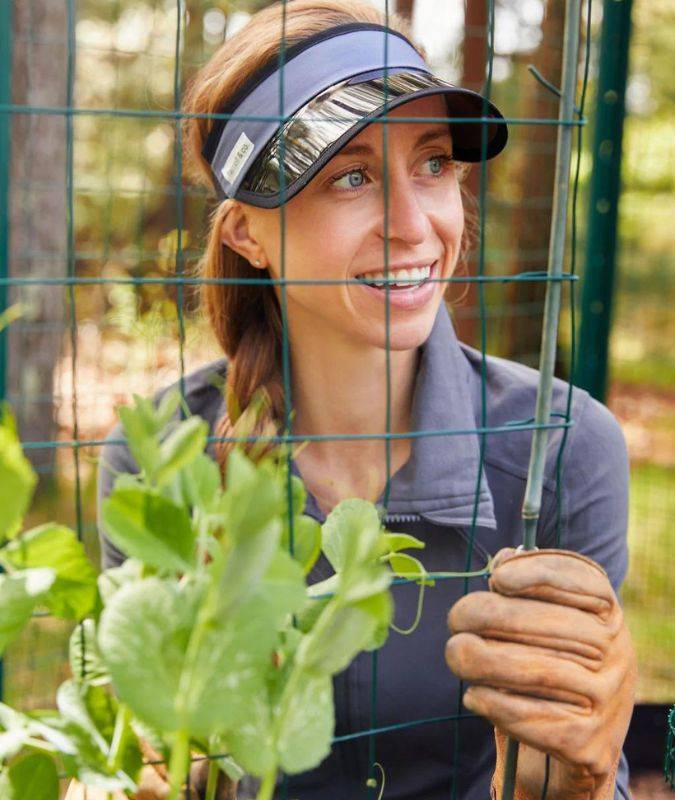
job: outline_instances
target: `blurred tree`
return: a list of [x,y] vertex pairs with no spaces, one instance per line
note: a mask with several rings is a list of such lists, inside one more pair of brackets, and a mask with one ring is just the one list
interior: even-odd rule
[[[487,4],[483,2],[468,2],[465,7],[465,15],[464,38],[462,48],[462,76],[460,85],[475,91],[481,92],[485,80],[487,57]],[[456,319],[456,328],[458,336],[461,340],[475,346],[478,346],[478,318],[474,313]],[[467,284],[459,289],[464,297],[461,305],[471,310],[476,310],[478,305],[478,294],[476,284]],[[466,180],[466,189],[471,198],[478,199],[480,187],[480,169],[474,166],[469,173]],[[472,275],[476,274],[477,265],[475,252],[468,265],[468,272]]]
[[[517,260],[513,265],[513,272],[546,269],[554,179],[557,127],[553,125],[534,125],[525,127],[521,136],[522,142],[512,184],[518,192],[513,214],[513,250]],[[510,302],[515,308],[510,324],[505,356],[537,366],[541,334],[541,313],[539,306],[543,304],[547,284],[542,282],[514,282],[510,289]],[[533,56],[528,58],[545,78],[556,86],[560,85],[565,4],[564,0],[547,0],[541,41]],[[558,98],[543,87],[538,87],[533,91],[528,91],[526,105],[519,111],[523,117],[558,119]]]
[[408,19],[408,20],[412,20],[414,8],[414,0],[397,0],[396,11],[400,14]]
[[[10,183],[10,276],[51,278],[65,276],[67,268],[66,173],[66,119],[64,115],[16,114],[12,120]],[[22,438],[27,441],[52,441],[56,434],[53,407],[54,372],[60,353],[64,311],[63,290],[58,286],[33,285],[12,288],[9,302],[22,301],[25,311],[23,318],[10,328],[8,352],[8,392],[17,416]],[[33,0],[29,3],[13,3],[13,27],[12,100],[15,104],[33,106],[64,106],[67,102],[68,33],[66,3],[49,0]],[[30,457],[43,480],[53,473],[54,449],[29,450]]]

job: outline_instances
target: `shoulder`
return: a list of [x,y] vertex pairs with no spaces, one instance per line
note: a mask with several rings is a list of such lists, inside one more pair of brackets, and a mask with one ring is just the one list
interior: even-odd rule
[[[566,467],[583,472],[596,469],[599,461],[612,460],[626,462],[625,440],[619,424],[607,407],[590,396],[586,391],[555,377],[553,382],[550,423],[560,426],[551,428],[548,435],[545,477],[545,488],[554,488],[559,449],[564,446],[561,458]],[[516,423],[532,423],[534,420],[539,371],[519,363],[493,356],[485,356],[486,405],[486,422],[488,427],[502,431],[488,437],[486,459],[495,465],[526,478],[532,435],[532,429],[507,430]],[[481,352],[461,343],[461,348],[471,370],[474,407],[480,421],[482,398],[481,384],[483,371]],[[565,422],[569,414],[569,427]]]

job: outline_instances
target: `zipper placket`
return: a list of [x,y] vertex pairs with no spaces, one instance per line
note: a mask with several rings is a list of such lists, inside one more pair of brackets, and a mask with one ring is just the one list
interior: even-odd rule
[[401,523],[420,522],[422,519],[421,515],[413,513],[408,514],[386,514],[382,520],[383,524],[396,523],[396,524]]

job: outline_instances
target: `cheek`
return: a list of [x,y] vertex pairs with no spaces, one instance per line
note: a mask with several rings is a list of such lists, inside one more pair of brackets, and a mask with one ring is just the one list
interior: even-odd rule
[[287,269],[293,269],[295,274],[306,277],[343,278],[359,249],[363,237],[358,228],[359,215],[351,209],[334,207],[327,209],[318,203],[312,204],[308,203],[301,213],[294,211],[286,214],[286,239],[285,244]]

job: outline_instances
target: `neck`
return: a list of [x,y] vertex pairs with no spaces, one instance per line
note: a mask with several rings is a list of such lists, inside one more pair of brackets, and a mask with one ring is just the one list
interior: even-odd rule
[[[321,335],[305,336],[294,336],[290,329],[292,392],[292,400],[294,412],[293,431],[297,435],[356,434],[384,434],[387,430],[387,406],[390,410],[389,431],[398,433],[410,430],[412,401],[417,363],[418,350],[390,351],[389,359],[390,391],[387,391],[387,355],[385,350],[352,343],[322,330]],[[343,451],[357,445],[361,459],[367,454],[384,452],[383,439],[345,441],[338,450]],[[331,454],[336,454],[335,442],[319,441],[312,443],[313,456],[320,460],[332,461]]]

